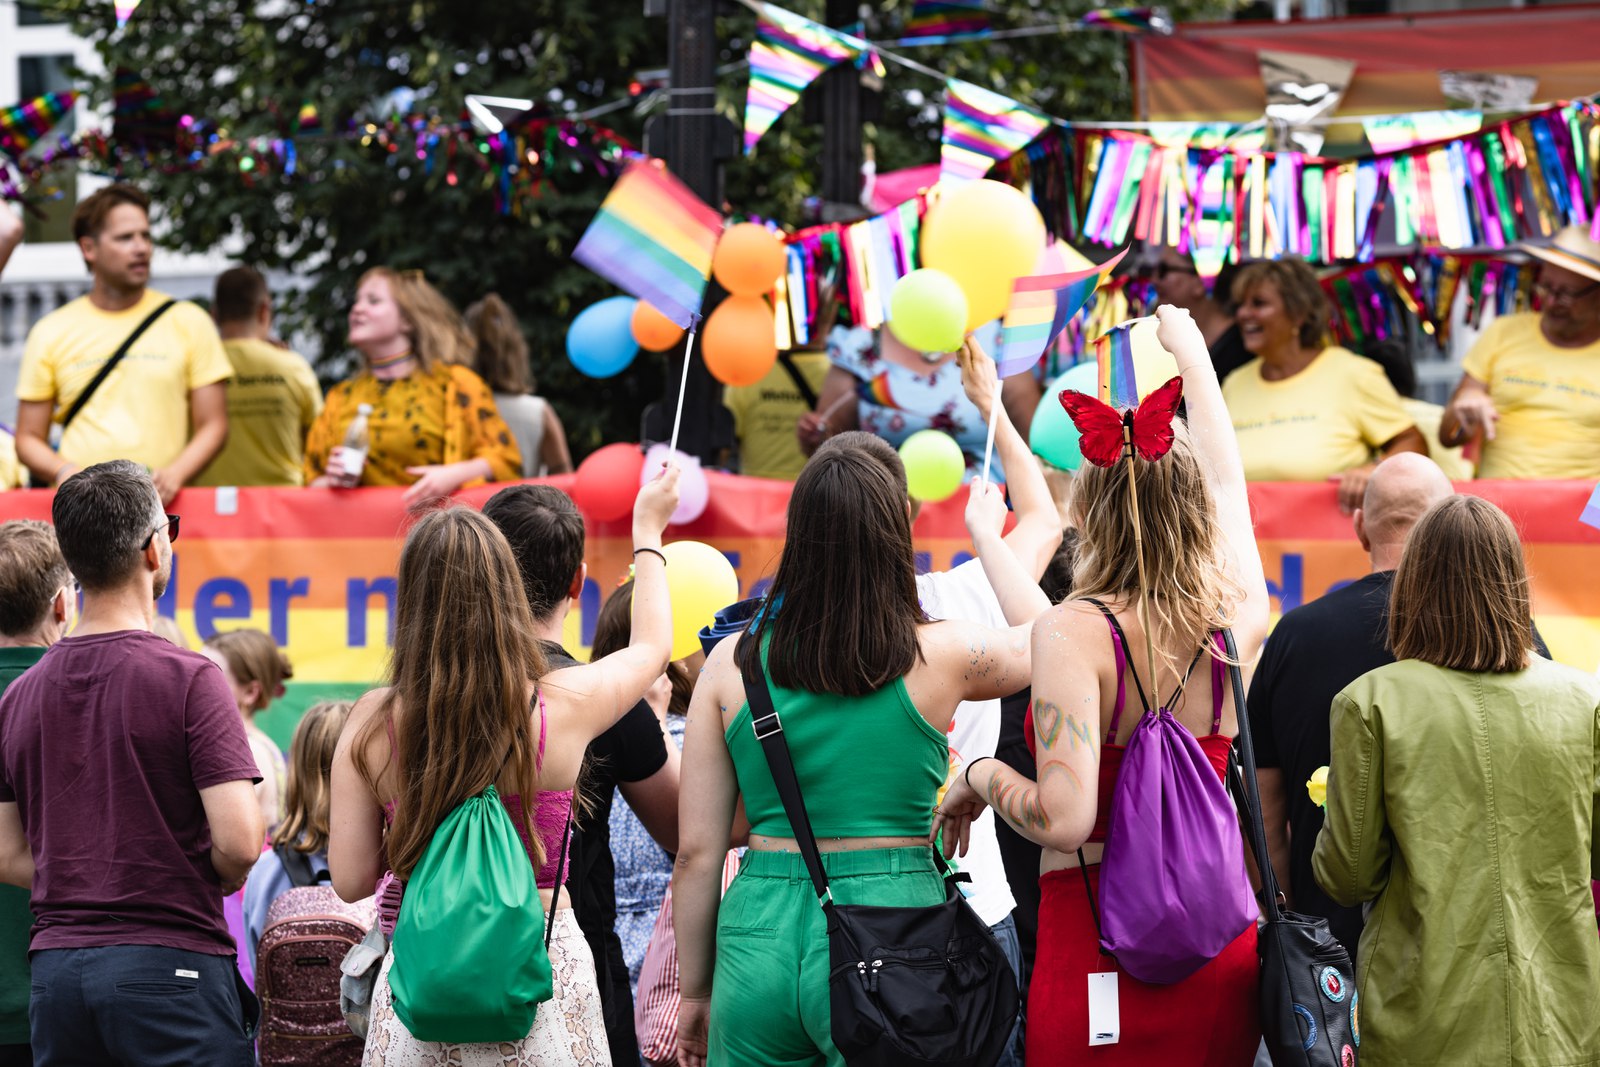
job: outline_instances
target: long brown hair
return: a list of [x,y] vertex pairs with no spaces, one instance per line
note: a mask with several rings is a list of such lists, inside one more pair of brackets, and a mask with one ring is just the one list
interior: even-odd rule
[[356,768],[374,790],[383,768],[371,768],[365,754],[397,709],[405,709],[396,731],[397,805],[386,843],[391,867],[402,880],[410,875],[439,825],[454,808],[497,782],[521,794],[536,868],[543,863],[543,844],[533,828],[539,775],[536,764],[537,738],[527,690],[548,671],[548,663],[534,635],[533,622],[510,546],[495,525],[472,508],[452,507],[433,512],[417,522],[407,538],[398,565],[394,639],[387,706],[367,724],[356,746]]
[[[918,600],[905,471],[899,455],[878,436],[853,430],[831,438],[820,447],[798,477],[789,502],[785,546],[766,602],[771,608],[760,628],[771,637],[767,666],[772,683],[786,688],[853,696],[872,693],[907,673],[922,656],[916,627],[929,621]],[[741,641],[735,653],[741,668],[758,663],[757,641]]]
[[[1121,460],[1108,469],[1086,463],[1075,480],[1069,507],[1079,535],[1071,580],[1072,596],[1079,599],[1137,598],[1140,574],[1129,489],[1136,488],[1151,615],[1152,637],[1170,665],[1187,658],[1208,632],[1228,627],[1245,592],[1228,571],[1213,498],[1186,425],[1181,420],[1174,423],[1175,441],[1169,452],[1154,464],[1139,458],[1131,464]],[[1137,487],[1130,487],[1129,476],[1137,478]]]
[[338,741],[352,705],[346,701],[322,701],[308,709],[297,726],[289,750],[285,818],[275,830],[273,837],[306,855],[327,850],[330,831],[330,785],[333,760]]
[[1533,643],[1529,584],[1519,536],[1510,519],[1497,506],[1476,496],[1449,496],[1426,511],[1408,535],[1394,580],[1389,617],[1389,642],[1397,660],[1417,659],[1445,668],[1471,672],[1510,673],[1525,669]]
[[529,364],[529,348],[516,315],[497,293],[491,293],[467,308],[465,321],[475,340],[474,369],[495,394],[530,395],[534,390]]
[[474,347],[473,338],[455,305],[426,280],[421,271],[397,271],[388,267],[380,266],[368,270],[359,279],[358,286],[372,278],[382,278],[387,281],[391,295],[406,323],[412,327],[412,353],[425,371],[437,364],[470,364]]

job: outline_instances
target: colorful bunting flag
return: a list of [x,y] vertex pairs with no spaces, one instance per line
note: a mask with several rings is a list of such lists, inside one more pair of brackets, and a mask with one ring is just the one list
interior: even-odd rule
[[1081,270],[1019,278],[1013,285],[1011,299],[1002,322],[1000,353],[996,361],[998,376],[1004,378],[1031,368],[1075,315],[1083,308],[1098,287],[1111,273],[1128,252],[1124,249],[1105,263]]
[[1591,495],[1579,517],[1579,521],[1594,528],[1600,529],[1600,486],[1597,487]]
[[119,29],[125,26],[142,0],[115,0],[114,6],[117,24]]
[[629,164],[602,204],[572,255],[577,261],[639,299],[646,301],[683,329],[692,328],[697,321],[715,250],[724,219],[655,161],[641,160]]
[[1098,373],[1098,395],[1103,402],[1119,410],[1137,408],[1140,399],[1134,369],[1131,340],[1131,329],[1140,319],[1116,326],[1094,343]]
[[747,155],[778,117],[798,100],[800,94],[823,72],[839,63],[855,59],[869,48],[866,42],[769,4],[759,4],[760,19],[756,39],[749,52],[750,72],[745,119],[744,143]]
[[168,142],[176,140],[179,118],[144,76],[129,68],[119,67],[114,72],[113,95],[113,139],[122,143],[135,146],[147,146],[153,142]]
[[61,121],[72,109],[78,96],[77,92],[53,92],[0,110],[0,151],[18,159]]
[[967,181],[981,178],[1000,160],[1007,158],[1028,145],[1050,126],[1052,120],[1041,112],[994,92],[958,79],[947,79],[941,158],[941,180]]
[[987,33],[990,27],[990,19],[985,0],[914,0],[911,14],[903,28],[903,38],[910,39],[932,37],[950,38],[975,36]]
[[1165,9],[1157,7],[1116,7],[1089,11],[1080,19],[1081,24],[1121,32],[1134,33],[1155,32],[1169,35],[1172,31],[1172,22]]

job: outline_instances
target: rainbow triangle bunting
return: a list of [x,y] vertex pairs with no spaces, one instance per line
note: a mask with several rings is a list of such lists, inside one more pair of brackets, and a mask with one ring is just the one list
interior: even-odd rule
[[1165,9],[1157,7],[1116,7],[1090,11],[1080,18],[1080,24],[1087,27],[1096,27],[1126,33],[1139,33],[1152,32],[1167,34],[1172,33],[1172,22]]
[[914,0],[911,13],[902,31],[905,39],[932,37],[964,37],[984,34],[990,30],[990,18],[985,0]]
[[646,301],[679,326],[688,330],[696,323],[711,269],[713,253],[725,220],[654,160],[637,160],[627,165],[574,250],[574,259],[637,298]]
[[1119,410],[1138,407],[1140,398],[1135,375],[1131,341],[1131,330],[1138,319],[1115,327],[1094,342],[1098,375],[1098,395],[1102,401]]
[[760,15],[756,39],[749,54],[750,76],[745,117],[744,144],[747,155],[781,114],[796,102],[803,91],[826,70],[842,62],[854,60],[870,49],[866,42],[769,4],[757,4]]
[[49,93],[0,110],[0,151],[15,158],[19,158],[63,120],[74,106],[79,94],[74,91]]
[[1111,273],[1127,253],[1126,248],[1105,263],[1081,270],[1028,276],[1018,279],[1013,285],[1011,299],[1002,321],[1000,353],[996,361],[998,374],[1002,379],[1031,368],[1047,350],[1069,321],[1083,308],[1097,288]]
[[140,4],[141,0],[114,0],[115,15],[118,28],[124,27]]
[[1012,155],[1037,138],[1053,122],[1048,116],[1016,101],[973,84],[953,78],[947,80],[941,156],[941,180],[967,181],[981,178],[999,161]]

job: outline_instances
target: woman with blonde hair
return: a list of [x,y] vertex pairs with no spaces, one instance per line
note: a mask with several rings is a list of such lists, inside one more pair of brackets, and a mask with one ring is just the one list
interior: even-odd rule
[[531,1032],[520,1041],[488,1044],[427,1043],[414,1037],[396,1013],[389,977],[394,953],[385,958],[372,1003],[365,1058],[368,1064],[536,1064],[562,1066],[606,1063],[609,1058],[592,955],[556,878],[579,770],[588,744],[629,710],[660,676],[671,652],[671,623],[660,537],[677,502],[678,472],[673,468],[641,489],[634,510],[635,579],[632,635],[627,647],[590,664],[551,670],[534,632],[533,621],[515,558],[499,528],[475,510],[458,507],[432,512],[413,526],[399,559],[390,683],[358,700],[342,735],[333,770],[330,864],[335,891],[351,902],[370,895],[388,868],[403,887],[397,902],[391,889],[380,895],[380,918],[388,931],[406,905],[403,889],[447,815],[493,784],[523,839],[545,912],[554,918],[549,954],[554,980],[554,999],[538,1007]]
[[530,368],[528,347],[517,317],[499,295],[492,292],[466,310],[466,323],[475,341],[474,368],[492,390],[499,412],[511,429],[522,456],[522,472],[525,478],[572,471],[572,463],[562,422],[548,401],[536,395]]
[[219,667],[233,695],[245,725],[247,737],[261,777],[255,788],[269,835],[283,818],[288,772],[284,756],[278,746],[255,722],[256,717],[268,708],[274,699],[283,695],[283,684],[294,677],[292,667],[286,655],[267,633],[253,628],[215,634],[204,643],[200,653]]
[[1301,259],[1287,258],[1243,266],[1231,285],[1235,314],[1244,346],[1253,358],[1227,377],[1222,389],[1244,460],[1245,477],[1251,481],[1338,481],[1339,504],[1347,514],[1360,506],[1367,478],[1378,461],[1402,451],[1427,453],[1427,444],[1380,365],[1342,347],[1326,343],[1328,304],[1315,271]]
[[[1129,692],[1164,701],[1179,726],[1192,735],[1220,780],[1224,778],[1237,721],[1215,631],[1232,627],[1247,679],[1269,622],[1267,592],[1253,531],[1239,453],[1204,339],[1186,311],[1165,305],[1158,309],[1160,343],[1177,359],[1189,423],[1173,422],[1171,448],[1157,460],[1114,458],[1109,467],[1086,463],[1074,483],[1069,509],[1078,535],[1070,598],[1040,616],[1032,629],[1033,702],[1027,731],[1039,770],[1035,781],[994,759],[975,759],[957,778],[939,807],[947,852],[953,849],[986,805],[1020,834],[1042,846],[1038,943],[1027,1012],[1026,1047],[1030,1066],[1085,1061],[1138,1064],[1183,1060],[1218,1067],[1251,1064],[1258,1045],[1256,925],[1243,923],[1230,944],[1186,979],[1163,985],[1140,982],[1102,952],[1099,935],[1100,869],[1125,750],[1142,716],[1126,706]],[[1090,1048],[1089,974],[1116,972],[1122,1033],[1116,1043]],[[1247,879],[1242,847],[1236,865],[1237,890]],[[1134,850],[1156,844],[1127,838],[1117,847]],[[1140,611],[1141,586],[1148,599],[1148,611]]]
[[[473,341],[457,310],[418,272],[376,267],[363,274],[349,316],[348,342],[363,356],[363,371],[329,390],[323,410],[308,435],[304,463],[308,486],[409,486],[403,498],[409,507],[424,506],[474,482],[510,480],[521,476],[521,455],[486,383],[465,364],[472,357]],[[344,449],[345,436],[365,405],[369,448],[364,458]]]
[[1363,675],[1336,696],[1331,710],[1332,761],[1327,788],[1327,819],[1311,857],[1316,880],[1341,905],[1373,904],[1360,939],[1357,982],[1363,1061],[1372,1064],[1441,1063],[1600,1064],[1600,951],[1590,879],[1600,868],[1600,685],[1593,676],[1535,655],[1528,579],[1517,530],[1495,504],[1465,495],[1445,498],[1426,512],[1408,535],[1393,585],[1388,637],[1396,662]]
[[264,853],[254,866],[245,885],[243,904],[246,949],[251,967],[255,967],[258,945],[271,903],[294,886],[283,860],[281,850],[304,856],[313,874],[328,872],[331,769],[337,743],[352,704],[346,701],[324,701],[313,705],[303,714],[290,743],[286,812],[274,835],[274,848]]

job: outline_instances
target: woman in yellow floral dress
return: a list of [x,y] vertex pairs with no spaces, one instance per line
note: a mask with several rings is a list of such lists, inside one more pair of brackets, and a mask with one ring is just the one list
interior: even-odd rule
[[[305,453],[305,478],[310,486],[409,486],[403,500],[411,507],[422,506],[475,482],[520,478],[521,456],[509,429],[499,414],[487,384],[461,362],[470,358],[472,341],[456,309],[417,272],[398,272],[379,266],[362,276],[349,318],[348,342],[363,355],[364,370],[329,390],[323,411],[309,433]],[[346,475],[337,455],[361,404],[369,404],[369,450],[358,481]]]

